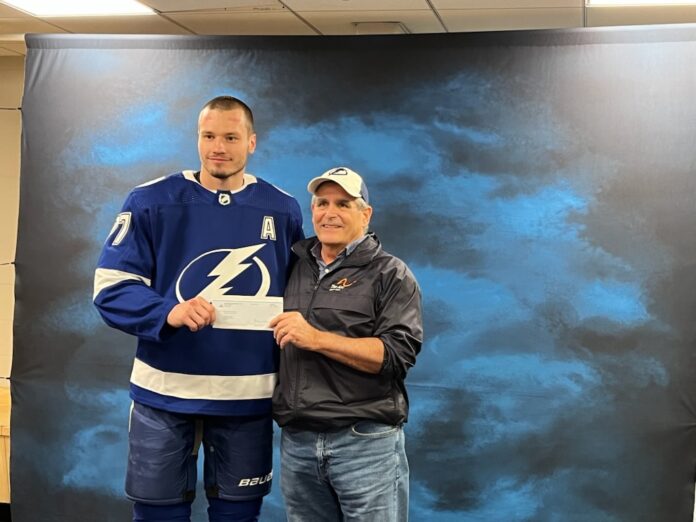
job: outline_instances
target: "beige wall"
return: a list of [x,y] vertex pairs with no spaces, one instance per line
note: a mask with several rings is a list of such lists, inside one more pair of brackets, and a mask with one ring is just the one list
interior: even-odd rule
[[10,411],[11,405],[9,383],[12,359],[12,331],[14,307],[14,291],[15,269],[14,263],[16,248],[19,199],[20,159],[21,133],[21,115],[20,111],[24,72],[24,57],[0,57],[0,503],[10,503],[9,459],[10,453],[9,435]]
[[0,64],[0,378],[10,377],[12,354],[12,323],[14,307],[14,280],[15,276],[14,263],[16,245],[19,198],[21,124],[20,106],[23,87],[24,65],[24,57],[0,57]]

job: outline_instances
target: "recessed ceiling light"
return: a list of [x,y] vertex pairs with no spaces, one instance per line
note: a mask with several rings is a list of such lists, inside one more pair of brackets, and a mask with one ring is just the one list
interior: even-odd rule
[[134,0],[59,0],[3,0],[0,2],[39,17],[98,16],[121,15],[140,15],[155,14],[152,9]]

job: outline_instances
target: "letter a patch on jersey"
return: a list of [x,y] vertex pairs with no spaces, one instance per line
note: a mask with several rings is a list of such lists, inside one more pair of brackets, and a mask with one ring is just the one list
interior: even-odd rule
[[275,242],[276,238],[276,234],[273,216],[264,216],[261,233],[261,239],[269,239]]

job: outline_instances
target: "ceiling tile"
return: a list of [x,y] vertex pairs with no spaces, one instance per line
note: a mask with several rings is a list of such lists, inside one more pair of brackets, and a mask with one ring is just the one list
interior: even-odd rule
[[5,57],[13,56],[11,57],[23,56],[21,55],[23,54],[13,50],[6,47],[2,44],[0,44],[0,56]]
[[562,8],[566,7],[583,8],[585,4],[585,0],[430,0],[436,9],[508,9],[531,8]]
[[367,11],[371,10],[380,11],[423,10],[431,9],[426,0],[283,0],[284,4],[294,11],[301,13],[308,11],[333,11],[337,12],[350,11]]
[[263,12],[243,11],[231,13],[219,13],[214,16],[201,14],[187,13],[170,14],[169,17],[198,34],[216,35],[316,35],[314,31],[288,10],[277,12]]
[[356,35],[356,28],[355,23],[366,22],[400,22],[412,33],[431,33],[444,32],[444,29],[432,10],[413,10],[409,11],[382,11],[328,12],[324,11],[314,12],[302,12],[300,15],[325,35]]
[[0,42],[4,45],[10,44],[24,45],[25,35],[24,33],[12,33],[0,32]]
[[3,4],[0,4],[0,18],[31,18],[31,15],[22,11],[13,8]]
[[65,32],[60,27],[44,21],[34,18],[0,18],[0,34],[43,33],[57,32],[60,33]]
[[563,8],[557,9],[551,8],[549,9],[489,9],[477,10],[473,9],[457,10],[442,10],[438,11],[449,32],[463,32],[513,30],[536,29],[569,28],[583,26],[583,9]]
[[696,6],[678,5],[671,5],[667,6],[641,6],[601,7],[587,7],[587,26],[595,26],[631,25],[650,24],[660,24],[691,23],[696,22]]
[[23,40],[21,41],[12,41],[4,39],[4,35],[0,35],[0,46],[8,50],[13,51],[20,55],[26,55],[26,45]]
[[143,4],[148,6],[161,12],[198,11],[230,9],[238,10],[271,9],[283,9],[282,4],[277,0],[138,0]]
[[153,15],[145,16],[122,16],[100,17],[88,17],[50,18],[51,23],[53,23],[69,32],[77,33],[100,34],[190,34],[189,32],[161,16]]

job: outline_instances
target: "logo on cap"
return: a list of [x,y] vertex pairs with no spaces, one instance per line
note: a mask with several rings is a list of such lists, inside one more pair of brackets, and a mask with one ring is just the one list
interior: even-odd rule
[[333,181],[341,186],[350,196],[363,198],[362,199],[369,204],[367,187],[359,174],[346,167],[336,167],[326,171],[320,176],[314,178],[308,183],[307,188],[311,194],[315,194],[319,186],[326,181]]

